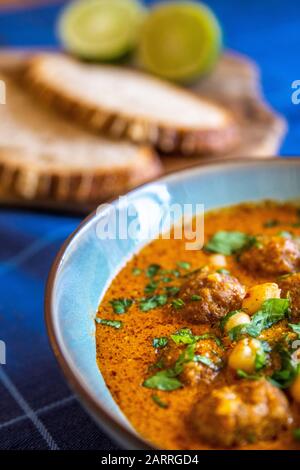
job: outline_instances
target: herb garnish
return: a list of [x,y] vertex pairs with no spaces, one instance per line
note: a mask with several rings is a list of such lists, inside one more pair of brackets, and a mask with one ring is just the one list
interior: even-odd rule
[[219,368],[211,359],[205,356],[201,355],[195,355],[193,359],[194,362],[199,362],[205,365],[211,369],[214,370],[218,370]]
[[293,430],[293,435],[294,439],[300,441],[300,428],[297,428]]
[[159,348],[161,349],[167,346],[168,342],[168,338],[166,337],[161,337],[157,338],[154,338],[152,342],[154,348]]
[[274,372],[269,379],[274,385],[280,388],[284,389],[289,387],[293,382],[300,371],[300,364],[297,364],[295,360],[293,360],[292,356],[288,349],[287,349],[280,344],[277,347],[277,352],[279,353],[281,360],[281,369]]
[[221,268],[217,270],[217,273],[228,275],[230,275],[230,271],[224,268]]
[[266,228],[272,228],[277,226],[280,225],[280,221],[276,219],[270,219],[268,220],[262,225]]
[[161,268],[161,266],[157,264],[153,264],[149,265],[146,271],[147,278],[148,277],[153,277],[157,275]]
[[292,330],[292,331],[298,335],[299,338],[300,336],[300,323],[296,324],[293,324],[289,323],[288,325]]
[[194,294],[192,295],[191,295],[190,299],[193,301],[199,301],[201,300],[201,296]]
[[112,327],[116,329],[120,329],[123,325],[124,324],[120,321],[113,320],[103,319],[97,317],[96,320],[95,318],[96,323],[106,326]]
[[185,304],[185,303],[182,299],[178,298],[179,299],[173,299],[171,303],[174,308],[175,306],[175,309],[181,309]]
[[[262,305],[261,309],[252,316],[250,323],[246,324],[239,325],[231,329],[228,334],[229,338],[233,341],[237,340],[243,335],[247,334],[253,337],[256,337],[260,335],[262,331],[269,328],[273,325],[284,319],[287,315],[289,311],[289,305],[290,303],[288,299],[281,299],[275,298],[266,300]],[[223,320],[225,320],[223,327],[230,316],[237,312],[231,313],[227,315],[227,320],[225,316]]]
[[142,272],[143,271],[139,268],[135,267],[132,269],[132,274],[135,276],[139,276]]
[[189,270],[191,266],[190,263],[182,261],[178,261],[180,262],[177,262],[177,266],[185,270]]
[[164,409],[168,408],[168,404],[162,401],[158,396],[153,394],[152,396],[151,394],[151,397],[155,404],[159,406],[160,408],[164,408]]
[[157,288],[158,286],[158,282],[154,281],[151,281],[146,285],[144,290],[145,294],[150,294],[154,292]]
[[166,288],[165,286],[165,291],[166,291],[168,295],[172,296],[177,294],[180,290],[180,288],[176,286],[167,286]]
[[225,231],[219,231],[213,236],[209,242],[205,245],[205,249],[212,252],[219,253],[225,255],[231,255],[239,252],[243,249],[247,248],[253,245],[256,241],[256,237],[248,235],[244,233],[236,231],[231,232]]
[[244,371],[240,369],[238,369],[237,372],[238,377],[251,380],[257,380],[261,379],[261,376],[259,375],[249,374]]
[[146,312],[150,310],[166,304],[167,302],[167,295],[162,294],[158,294],[147,298],[141,299],[139,303],[139,307],[141,311]]
[[110,301],[111,306],[112,304],[113,309],[116,314],[123,314],[127,312],[127,311],[133,303],[133,301],[132,299],[124,298],[120,298],[118,299],[114,299]]

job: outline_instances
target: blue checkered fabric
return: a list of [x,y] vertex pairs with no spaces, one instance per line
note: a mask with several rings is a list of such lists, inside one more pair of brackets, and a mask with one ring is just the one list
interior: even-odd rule
[[[64,381],[49,346],[43,318],[43,301],[45,282],[51,264],[61,244],[80,222],[80,218],[58,214],[15,210],[2,207],[0,213],[0,338],[6,345],[6,365],[0,367],[0,449],[90,449],[109,450],[116,449],[115,444],[101,432],[82,408]],[[300,63],[297,56],[300,46],[300,2],[283,2],[279,0],[242,2],[238,0],[213,0],[206,2],[214,8],[223,24],[226,44],[231,48],[250,55],[262,68],[265,94],[272,105],[286,116],[289,122],[290,132],[281,150],[285,155],[298,154],[300,147],[300,107],[291,104],[291,82],[300,78]],[[41,6],[24,9],[20,7],[0,9],[0,46],[33,46],[58,46],[53,27],[62,2],[41,0]]]

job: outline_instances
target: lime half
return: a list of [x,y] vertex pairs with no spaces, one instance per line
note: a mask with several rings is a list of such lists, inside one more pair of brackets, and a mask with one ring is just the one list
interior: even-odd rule
[[103,61],[115,60],[123,56],[135,47],[138,37],[140,26],[143,19],[145,10],[141,6],[138,1],[132,0],[77,0],[66,7],[60,16],[58,28],[61,41],[66,50],[82,58],[90,60],[105,60]]
[[171,80],[182,82],[188,82],[205,73],[213,66],[220,52],[222,41],[222,34],[218,21],[212,11],[203,5],[188,1],[186,2],[170,2],[156,7],[148,17],[143,25],[139,45],[139,61],[143,68],[152,73]]

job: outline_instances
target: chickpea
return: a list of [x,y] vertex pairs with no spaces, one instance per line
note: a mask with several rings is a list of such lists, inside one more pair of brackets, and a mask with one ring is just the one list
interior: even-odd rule
[[209,264],[217,268],[225,268],[227,265],[226,257],[224,255],[218,254],[214,254],[209,257]]
[[251,315],[257,312],[261,307],[264,301],[273,298],[280,298],[281,290],[276,283],[266,283],[257,285],[249,289],[242,303],[242,307],[247,313]]
[[298,374],[296,378],[290,388],[290,392],[292,397],[296,402],[300,403],[300,374]]
[[239,325],[251,323],[249,322],[251,321],[249,315],[244,312],[241,311],[236,313],[229,318],[225,325],[225,331],[228,333],[230,330]]
[[239,341],[234,348],[231,353],[229,357],[228,363],[231,368],[235,370],[240,369],[248,373],[252,373],[255,369],[255,363],[257,352],[261,350],[261,344],[259,340],[246,338]]

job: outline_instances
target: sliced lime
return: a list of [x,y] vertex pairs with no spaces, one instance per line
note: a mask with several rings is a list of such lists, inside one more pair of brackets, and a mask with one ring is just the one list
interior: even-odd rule
[[219,23],[212,11],[203,5],[188,1],[186,2],[172,2],[155,7],[142,26],[139,48],[139,63],[147,70],[162,77],[172,80],[183,82],[189,81],[205,73],[214,65],[220,51],[222,42],[222,35]]
[[82,58],[90,60],[102,60],[106,61],[118,59],[133,49],[137,42],[139,30],[145,11],[138,1],[134,0],[77,0],[66,7],[61,14],[59,21],[58,30],[61,41],[66,50]]

